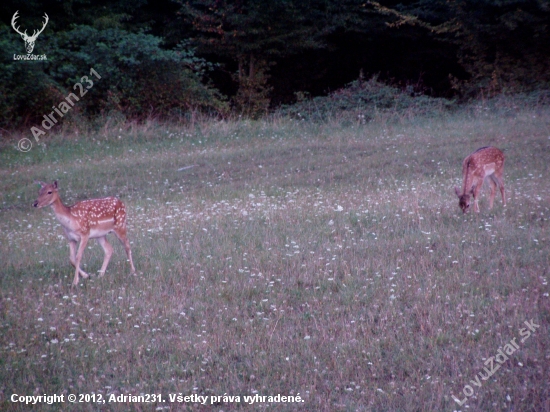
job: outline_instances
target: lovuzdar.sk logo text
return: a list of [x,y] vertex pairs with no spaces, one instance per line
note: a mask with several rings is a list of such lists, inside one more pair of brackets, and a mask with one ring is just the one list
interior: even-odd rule
[[37,38],[44,30],[49,20],[48,14],[44,13],[44,21],[41,29],[37,30],[34,30],[32,35],[28,35],[26,29],[23,33],[16,24],[16,20],[18,19],[18,15],[19,11],[16,11],[13,16],[11,22],[12,28],[21,36],[25,43],[25,46],[27,53],[26,55],[20,55],[14,54],[14,60],[47,60],[46,55],[36,55],[32,54],[34,49]]

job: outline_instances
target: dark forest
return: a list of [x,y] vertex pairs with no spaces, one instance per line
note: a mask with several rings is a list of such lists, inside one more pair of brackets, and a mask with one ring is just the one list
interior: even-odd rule
[[[108,81],[98,82],[93,93],[78,106],[79,114],[89,118],[99,114],[117,113],[132,119],[181,117],[197,111],[223,116],[234,114],[257,117],[286,105],[342,90],[358,79],[371,79],[404,90],[412,96],[428,96],[463,101],[481,96],[530,92],[547,89],[550,78],[550,2],[534,0],[503,1],[433,0],[408,1],[308,0],[257,1],[251,0],[230,1],[220,0],[94,1],[77,0],[73,1],[5,1],[0,7],[0,39],[4,57],[0,63],[0,106],[2,126],[21,126],[36,120],[68,93],[73,85],[92,68]],[[30,34],[41,27],[47,14],[49,21],[36,40],[35,55],[46,55],[47,61],[17,60],[16,56],[25,54],[24,43],[13,27],[12,20],[17,10],[16,27]]]

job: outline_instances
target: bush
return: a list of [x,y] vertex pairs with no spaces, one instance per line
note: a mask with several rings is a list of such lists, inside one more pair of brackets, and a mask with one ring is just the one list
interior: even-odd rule
[[352,82],[344,88],[338,90],[328,95],[311,99],[305,98],[303,93],[297,94],[298,102],[292,105],[283,106],[278,110],[279,114],[301,119],[319,121],[324,121],[336,118],[349,120],[368,121],[372,119],[378,114],[384,113],[389,114],[411,115],[426,114],[432,112],[439,112],[443,109],[450,108],[454,103],[448,99],[434,98],[415,92],[411,86],[404,90],[381,83],[376,76],[365,82],[362,78]]

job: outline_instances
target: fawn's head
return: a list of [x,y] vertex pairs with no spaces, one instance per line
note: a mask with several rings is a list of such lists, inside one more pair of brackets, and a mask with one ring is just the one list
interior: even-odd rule
[[466,213],[470,206],[470,202],[471,194],[467,193],[462,194],[459,188],[455,186],[455,192],[459,198],[459,207],[462,209],[463,213]]
[[39,208],[45,207],[51,205],[58,197],[58,187],[57,180],[50,184],[47,184],[43,182],[38,181],[34,183],[36,183],[41,186],[37,200],[34,202],[33,206]]

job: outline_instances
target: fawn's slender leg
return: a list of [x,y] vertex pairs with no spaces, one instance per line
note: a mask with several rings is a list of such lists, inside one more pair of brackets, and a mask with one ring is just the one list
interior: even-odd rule
[[89,238],[89,234],[86,234],[81,236],[80,242],[76,256],[75,264],[76,268],[74,282],[73,280],[73,285],[76,286],[78,285],[79,275],[80,270],[81,272],[80,265],[84,250],[87,244]]
[[131,250],[129,241],[127,238],[126,233],[126,229],[124,228],[118,228],[114,230],[114,232],[117,237],[124,246],[128,258],[131,266],[131,272],[132,274],[136,272],[135,268],[133,263]]
[[494,199],[496,194],[496,190],[498,185],[496,180],[495,179],[494,175],[490,175],[489,177],[490,189],[489,210],[493,208]]
[[[69,239],[70,256],[69,256],[71,264],[76,268],[76,250],[77,242]],[[86,272],[81,269],[79,271],[83,278],[88,278],[89,276]]]
[[474,187],[473,191],[474,203],[474,208],[475,212],[479,213],[480,211],[478,203],[479,195],[481,190],[482,184],[478,184]]
[[103,276],[105,272],[113,252],[113,248],[107,240],[105,236],[97,238],[98,242],[102,247],[104,251],[105,255],[104,256],[104,260],[101,268],[99,272],[99,276]]
[[503,180],[503,168],[501,169],[496,171],[494,175],[495,178],[498,183],[498,184],[501,194],[503,205],[506,205],[505,192],[505,190]]

